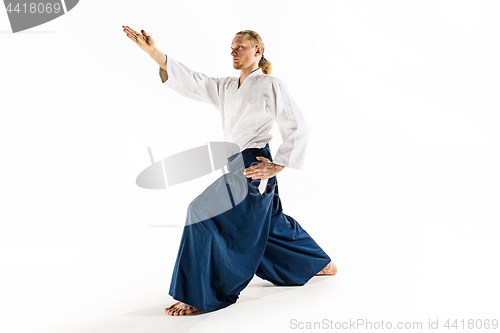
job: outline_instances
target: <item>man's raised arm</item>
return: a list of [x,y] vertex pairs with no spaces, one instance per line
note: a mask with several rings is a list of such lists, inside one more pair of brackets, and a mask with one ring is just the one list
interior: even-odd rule
[[127,26],[122,26],[124,30],[123,30],[131,40],[135,42],[142,50],[149,54],[151,58],[152,58],[157,62],[161,69],[165,70],[164,79],[162,76],[162,81],[164,82],[168,79],[168,75],[166,72],[166,55],[162,52],[156,48],[155,43],[152,37],[150,36],[143,30],[139,33]]
[[153,52],[150,55],[157,63],[160,67],[160,75],[162,79],[162,82],[164,82],[168,79],[168,75],[166,71],[166,55],[162,52],[155,48]]
[[162,82],[177,92],[186,97],[214,105],[219,110],[219,87],[220,79],[207,76],[207,75],[194,71],[181,63],[167,56],[155,47],[155,43],[152,37],[143,30],[139,33],[127,26],[122,26],[127,36],[154,59],[160,67],[160,75]]

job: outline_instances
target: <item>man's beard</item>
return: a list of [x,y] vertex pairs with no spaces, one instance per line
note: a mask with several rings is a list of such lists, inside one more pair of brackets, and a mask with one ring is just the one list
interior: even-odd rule
[[242,68],[242,64],[240,63],[234,63],[233,61],[233,68],[236,69],[240,69]]

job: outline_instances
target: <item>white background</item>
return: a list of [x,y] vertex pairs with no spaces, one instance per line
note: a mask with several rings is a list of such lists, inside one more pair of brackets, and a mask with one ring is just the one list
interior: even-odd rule
[[[439,319],[440,328],[446,319],[499,319],[498,282],[500,170],[499,143],[500,3],[492,1],[116,1],[83,0],[63,17],[23,32],[12,34],[6,12],[0,10],[0,294],[1,332],[243,332],[294,331],[291,319],[304,323],[324,320],[423,321]],[[313,131],[303,172],[286,168],[278,177],[284,212],[296,218],[338,265],[339,273],[334,277],[315,277],[303,287],[275,287],[256,276],[234,305],[219,311],[194,316],[170,317],[162,311],[174,301],[167,293],[182,231],[182,226],[188,204],[211,180],[210,176],[166,190],[146,190],[135,186],[135,177],[150,164],[148,146],[156,159],[223,138],[218,111],[209,105],[186,99],[161,84],[157,64],[124,35],[121,25],[144,30],[154,38],[159,49],[196,70],[212,76],[240,76],[231,66],[230,44],[235,32],[249,28],[262,34],[274,75],[285,81]],[[274,153],[281,142],[278,134],[270,146]]]

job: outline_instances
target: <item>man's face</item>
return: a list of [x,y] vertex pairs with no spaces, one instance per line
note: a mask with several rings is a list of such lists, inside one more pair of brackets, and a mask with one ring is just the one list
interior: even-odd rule
[[233,58],[233,67],[240,70],[246,68],[251,67],[254,63],[260,59],[261,52],[261,47],[257,46],[253,47],[250,41],[246,39],[249,37],[245,34],[243,35],[238,35],[233,38],[231,46],[231,55]]

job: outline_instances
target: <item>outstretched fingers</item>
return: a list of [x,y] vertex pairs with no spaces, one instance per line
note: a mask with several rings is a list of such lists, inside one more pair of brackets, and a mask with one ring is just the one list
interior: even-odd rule
[[137,42],[137,35],[132,29],[127,26],[121,26],[125,29],[123,30],[130,39],[136,42]]
[[125,29],[123,30],[133,35],[139,35],[139,33],[133,29],[128,26],[121,26]]
[[125,29],[122,31],[126,32],[127,36],[132,40],[136,42],[137,42],[141,39],[145,41],[146,41],[146,37],[129,27],[127,26],[121,26]]

